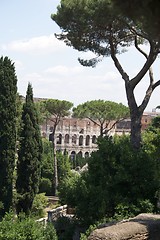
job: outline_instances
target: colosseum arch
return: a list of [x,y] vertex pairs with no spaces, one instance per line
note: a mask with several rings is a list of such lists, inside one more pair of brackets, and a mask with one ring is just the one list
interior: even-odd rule
[[79,151],[77,154],[78,157],[82,158],[83,154],[82,155],[82,151]]
[[62,144],[62,134],[59,134],[57,137],[57,144]]
[[90,145],[90,136],[88,135],[86,136],[85,145],[88,146]]
[[83,144],[83,138],[82,134],[79,138],[79,146],[82,146]]
[[67,144],[69,144],[69,134],[66,134],[64,139],[64,143]]
[[76,152],[74,151],[72,151],[70,155],[71,160],[75,160],[76,158]]
[[75,144],[77,143],[77,135],[75,133],[72,137],[72,143]]
[[95,135],[93,135],[92,138],[92,143],[95,144],[96,144],[97,139]]
[[85,158],[87,158],[89,157],[89,152],[85,152],[85,156],[84,154]]
[[49,141],[53,141],[53,133],[52,133],[50,134],[49,135]]
[[72,168],[75,169],[76,165],[76,152],[74,151],[72,151],[70,155],[71,163]]

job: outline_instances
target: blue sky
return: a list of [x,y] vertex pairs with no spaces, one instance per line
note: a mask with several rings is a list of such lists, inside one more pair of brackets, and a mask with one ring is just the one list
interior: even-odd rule
[[[92,53],[82,53],[75,50],[70,47],[65,46],[63,42],[58,41],[53,34],[61,31],[54,21],[51,20],[50,15],[56,12],[56,8],[61,0],[1,0],[0,7],[0,27],[1,31],[0,44],[0,52],[1,56],[8,56],[15,64],[16,72],[18,80],[18,92],[25,96],[28,83],[29,81],[33,87],[34,97],[39,97],[61,99],[67,100],[73,102],[75,106],[89,100],[101,99],[121,102],[127,106],[127,103],[123,80],[115,68],[110,58],[107,58],[98,64],[96,68],[87,68],[80,65],[77,59],[79,57],[87,58],[92,57]],[[143,63],[142,58],[137,55],[132,48],[129,52],[124,54],[119,57],[129,76],[134,76]],[[146,111],[150,111],[158,105],[160,105],[160,87],[155,90]],[[140,104],[147,85],[147,77],[140,85],[136,91],[136,99]],[[158,68],[155,66],[155,76],[158,75]]]

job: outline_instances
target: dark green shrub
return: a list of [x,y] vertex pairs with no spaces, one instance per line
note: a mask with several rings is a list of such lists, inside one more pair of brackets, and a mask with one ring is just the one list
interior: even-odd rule
[[88,226],[104,218],[110,219],[111,218],[124,218],[138,214],[141,212],[151,212],[155,210],[157,198],[154,196],[159,188],[159,168],[156,160],[152,157],[154,156],[147,153],[144,147],[135,152],[132,148],[128,137],[124,136],[122,137],[107,137],[99,139],[98,142],[99,150],[93,153],[88,162],[88,171],[78,176],[74,176],[68,177],[59,190],[60,192],[60,200],[75,208],[77,217]]
[[72,207],[75,206],[76,202],[76,198],[77,194],[76,196],[77,186],[79,181],[80,175],[79,175],[76,173],[69,173],[71,174],[66,177],[66,178],[61,181],[59,188],[59,196],[61,204],[66,204],[66,203],[70,206]]
[[75,219],[71,218],[70,218],[63,216],[64,217],[60,217],[55,221],[54,226],[56,230],[58,236],[58,240],[71,240],[73,239],[74,231],[75,233],[76,223],[77,223]]
[[47,196],[48,195],[51,195],[53,190],[52,187],[52,183],[50,179],[46,178],[42,178],[40,181],[39,192],[41,193],[45,192]]

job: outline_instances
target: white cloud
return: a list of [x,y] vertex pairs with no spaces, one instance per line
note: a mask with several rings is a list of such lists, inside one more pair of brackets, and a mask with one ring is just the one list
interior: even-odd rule
[[64,48],[65,46],[65,44],[55,38],[54,34],[52,34],[48,36],[43,36],[31,38],[30,39],[20,40],[14,41],[8,44],[2,46],[2,49],[5,50],[9,50],[21,52],[38,53],[47,52],[53,52],[58,51]]
[[77,74],[83,72],[84,68],[81,66],[70,67],[59,65],[51,68],[46,69],[45,73],[54,74],[62,75],[64,76],[73,74]]
[[124,81],[121,79],[121,77],[119,73],[112,71],[107,72],[104,76],[103,79],[106,83],[106,81],[112,82],[113,85],[113,83],[117,84],[117,82],[120,78],[120,81]]

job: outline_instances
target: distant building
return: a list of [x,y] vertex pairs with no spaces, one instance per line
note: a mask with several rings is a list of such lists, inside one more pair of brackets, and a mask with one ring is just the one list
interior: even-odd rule
[[151,122],[153,118],[154,118],[160,115],[160,113],[155,111],[154,109],[152,112],[144,112],[144,115],[143,113],[141,124],[142,122],[142,131],[146,129]]
[[[130,118],[123,120],[116,124],[115,130],[114,134],[116,134],[120,135],[130,133],[131,129],[131,122]],[[144,112],[142,117],[141,124],[141,131],[143,131],[148,127],[152,120],[154,118],[160,115],[160,113],[159,113],[154,110],[155,111],[149,112]]]
[[[89,157],[94,150],[95,152],[98,148],[96,143],[97,139],[100,134],[100,128],[94,123],[90,120],[86,119],[78,119],[70,117],[66,117],[61,120],[56,128],[55,141],[57,151],[61,151],[63,153],[67,153],[73,160],[77,156],[85,157]],[[117,135],[129,134],[131,130],[131,120],[128,118],[124,120],[117,123],[108,133],[110,136]],[[46,123],[41,126],[41,130],[42,136],[52,141],[53,122],[48,120]],[[151,122],[153,118],[159,115],[158,113],[154,112],[145,112],[142,117],[142,131],[146,129]]]
[[[90,120],[86,119],[78,119],[70,117],[66,117],[61,120],[56,129],[55,138],[55,143],[57,151],[61,151],[63,153],[67,153],[70,157],[74,159],[76,155],[83,157],[89,157],[93,151],[97,151],[97,139],[100,134],[100,128],[94,123]],[[131,122],[130,117],[122,121],[118,122],[107,134],[111,136],[116,135],[130,134],[131,130]],[[160,114],[156,112],[156,108],[151,112],[144,112],[141,123],[142,125],[142,131],[146,129],[149,124],[151,123],[152,119]],[[51,142],[52,138],[53,122],[49,120],[41,126],[41,130],[42,136],[50,140]],[[36,102],[48,99],[44,98],[34,98],[35,103]],[[24,102],[25,97],[21,96]]]
[[129,134],[131,130],[131,122],[130,118],[126,118],[128,119],[125,119],[117,123],[115,127],[115,131],[114,134],[121,135],[125,134]]
[[[74,118],[63,118],[58,125],[56,129],[55,140],[56,147],[57,151],[61,151],[63,153],[67,152],[69,156],[73,157],[76,155],[78,155],[82,157],[89,157],[92,152],[97,150],[97,146],[96,142],[99,135],[100,131],[99,127],[91,121],[87,119],[82,119],[82,120]],[[47,137],[51,142],[52,138],[53,122],[51,121],[47,121],[47,123],[41,126],[41,130],[42,134],[43,137]]]

